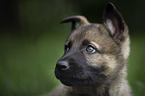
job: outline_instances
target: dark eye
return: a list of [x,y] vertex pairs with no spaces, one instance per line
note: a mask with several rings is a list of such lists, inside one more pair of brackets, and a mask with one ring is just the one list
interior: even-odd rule
[[88,45],[86,49],[86,52],[89,53],[95,53],[96,51],[96,50],[92,45]]
[[65,45],[65,51],[69,51],[70,49],[71,48],[67,45]]
[[69,51],[71,47],[72,43],[70,42],[66,44],[65,47],[65,52]]

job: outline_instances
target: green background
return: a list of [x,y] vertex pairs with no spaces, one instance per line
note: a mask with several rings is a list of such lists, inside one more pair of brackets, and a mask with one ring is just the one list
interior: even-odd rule
[[[63,52],[63,46],[66,39],[70,31],[70,24],[64,24],[60,25],[59,22],[64,18],[68,16],[77,15],[83,15],[87,17],[90,22],[96,23],[102,23],[102,15],[104,8],[108,1],[108,0],[34,0],[1,0],[0,5],[0,96],[36,96],[41,95],[47,93],[60,83],[54,76],[54,71],[55,65],[58,59],[62,56]],[[145,17],[145,1],[141,0],[109,0],[114,3],[118,10],[122,13],[124,18],[126,22],[129,27],[131,40],[131,52],[127,66],[128,66],[128,79],[132,89],[132,93],[136,96],[145,96],[145,74],[144,76],[145,68],[145,33]]]

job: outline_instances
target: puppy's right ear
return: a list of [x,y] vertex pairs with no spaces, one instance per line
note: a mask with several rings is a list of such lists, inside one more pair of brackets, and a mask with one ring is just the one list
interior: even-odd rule
[[72,30],[71,28],[72,31],[76,29],[80,26],[85,24],[89,24],[88,20],[83,16],[72,16],[68,17],[62,20],[60,23],[66,23],[71,22],[72,24]]

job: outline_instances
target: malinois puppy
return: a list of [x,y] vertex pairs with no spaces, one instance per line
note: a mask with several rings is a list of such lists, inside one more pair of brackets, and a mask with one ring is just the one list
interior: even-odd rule
[[64,85],[61,86],[48,95],[51,96],[131,96],[130,91],[130,89],[128,83],[126,79],[126,63],[129,55],[130,47],[129,48],[130,41],[128,33],[128,28],[123,18],[112,3],[108,3],[105,8],[103,15],[104,24],[94,24],[89,22],[85,17],[81,16],[73,16],[66,18],[60,22],[63,23],[72,22],[72,27],[71,32],[65,44],[65,52],[63,56],[59,59],[56,65],[55,72],[56,78],[60,80]]

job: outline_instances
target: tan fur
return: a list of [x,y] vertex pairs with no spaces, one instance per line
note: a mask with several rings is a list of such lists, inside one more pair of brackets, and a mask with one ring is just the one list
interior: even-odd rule
[[130,47],[127,47],[131,44],[130,43],[129,37],[128,37],[123,44],[121,49],[123,49],[121,51],[124,58],[127,59],[129,55],[130,51]]

